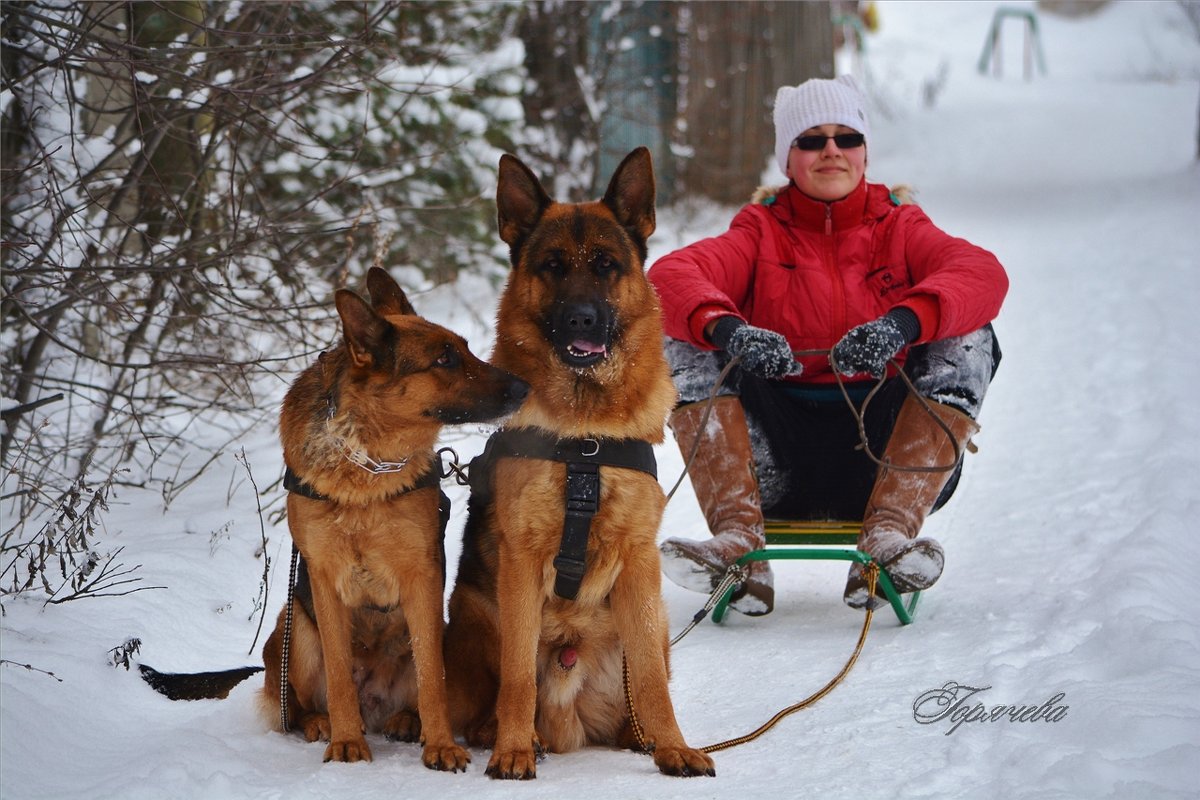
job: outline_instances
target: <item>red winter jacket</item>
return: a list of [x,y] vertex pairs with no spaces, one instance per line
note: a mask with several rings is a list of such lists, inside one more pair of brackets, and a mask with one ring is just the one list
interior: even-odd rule
[[[898,305],[912,309],[921,323],[920,343],[966,334],[996,318],[1009,284],[1004,269],[992,253],[937,229],[917,205],[898,205],[886,186],[863,181],[849,197],[832,203],[812,200],[792,185],[760,204],[747,205],[738,212],[727,232],[680,249],[657,260],[647,274],[662,300],[666,334],[704,349],[714,349],[703,334],[704,327],[717,317],[733,314],[753,325],[783,333],[794,350],[830,349],[851,327],[875,319]],[[827,357],[801,357],[804,368],[797,380],[805,383],[834,381]]]

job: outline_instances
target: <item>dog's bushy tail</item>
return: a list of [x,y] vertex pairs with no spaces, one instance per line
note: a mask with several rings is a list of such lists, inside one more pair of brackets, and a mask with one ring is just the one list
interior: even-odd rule
[[264,667],[250,666],[220,671],[193,673],[163,673],[145,664],[139,664],[139,670],[144,680],[157,691],[173,700],[225,699],[234,687],[250,676],[262,671]]

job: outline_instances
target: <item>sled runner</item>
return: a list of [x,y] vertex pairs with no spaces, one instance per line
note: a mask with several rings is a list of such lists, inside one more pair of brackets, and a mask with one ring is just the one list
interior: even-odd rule
[[[861,525],[857,522],[829,520],[807,521],[769,520],[765,521],[766,547],[747,553],[738,560],[739,565],[762,560],[832,560],[855,561],[865,565],[872,560],[869,555],[855,548]],[[921,591],[911,592],[906,601],[895,589],[887,572],[879,570],[878,581],[901,625],[911,625]],[[730,586],[719,599],[712,612],[713,621],[719,623],[725,616],[735,586]]]

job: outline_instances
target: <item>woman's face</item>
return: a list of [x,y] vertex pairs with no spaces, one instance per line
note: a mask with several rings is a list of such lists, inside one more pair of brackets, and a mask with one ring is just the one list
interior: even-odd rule
[[[866,145],[843,149],[839,148],[832,138],[827,138],[822,149],[814,151],[803,150],[793,144],[789,152],[787,175],[803,193],[815,199],[828,202],[843,199],[855,189],[864,175],[866,166]],[[858,133],[854,129],[841,125],[826,124],[807,129],[800,137],[817,136],[832,137],[837,134]]]

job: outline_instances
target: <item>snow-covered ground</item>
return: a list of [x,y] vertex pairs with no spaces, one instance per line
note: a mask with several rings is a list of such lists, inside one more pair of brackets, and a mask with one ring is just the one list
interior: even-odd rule
[[[1195,161],[1200,43],[1176,2],[1128,2],[1079,21],[1039,15],[1049,75],[1021,79],[1018,25],[1006,28],[1005,76],[1000,81],[974,71],[996,3],[880,2],[881,30],[869,40],[866,68],[877,106],[869,175],[877,181],[914,183],[923,206],[941,227],[994,250],[1011,273],[1012,289],[997,327],[1006,356],[981,417],[983,429],[955,499],[926,525],[948,550],[947,571],[908,628],[879,613],[858,665],[835,692],[752,743],[716,754],[717,778],[684,780],[660,776],[647,757],[600,749],[548,757],[533,784],[496,783],[482,774],[488,754],[478,750],[465,776],[423,770],[417,746],[372,739],[374,764],[322,764],[323,747],[266,731],[253,709],[258,680],[248,680],[223,701],[170,702],[109,661],[108,651],[133,635],[141,639],[140,659],[163,670],[192,671],[257,663],[255,600],[261,575],[259,515],[248,474],[230,455],[162,514],[160,497],[124,489],[107,517],[103,544],[116,548],[154,590],[42,608],[35,600],[8,600],[1,623],[0,792],[4,800],[67,798],[568,797],[612,798],[979,797],[1163,798],[1200,796],[1200,641],[1191,602],[1199,548],[1200,427],[1193,405],[1200,386],[1193,304],[1200,303],[1200,165]],[[840,603],[844,564],[777,563],[778,604],[772,616],[697,627],[673,652],[673,695],[683,732],[697,746],[739,736],[818,688],[837,671],[855,643],[861,617]],[[950,682],[983,689],[968,704],[1043,706],[1056,721],[918,721],[917,698]],[[489,288],[465,283],[415,300],[425,314],[466,331],[484,353],[494,297]],[[733,211],[702,206],[662,210],[651,257],[723,228]],[[267,629],[283,600],[289,540],[285,529],[267,525],[273,574]],[[244,445],[259,487],[276,480],[282,466],[272,432]],[[662,535],[701,534],[700,517],[687,487],[669,505]],[[680,630],[704,599],[667,585],[673,630]],[[466,499],[456,486],[448,549],[454,564]],[[480,450],[484,431],[471,430],[446,437],[466,458]],[[664,483],[674,482],[682,461],[672,445],[658,451]]]

